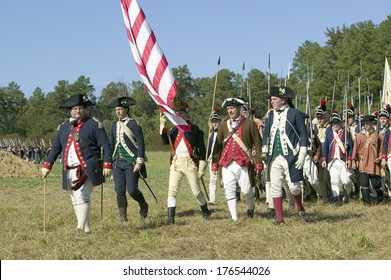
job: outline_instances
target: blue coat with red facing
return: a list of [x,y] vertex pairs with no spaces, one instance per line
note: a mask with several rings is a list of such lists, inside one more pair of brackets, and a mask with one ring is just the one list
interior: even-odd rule
[[[112,168],[112,149],[107,135],[104,129],[99,122],[92,118],[85,116],[82,120],[78,121],[74,126],[68,120],[60,125],[56,136],[54,140],[50,151],[44,164],[45,168],[51,169],[53,164],[59,156],[61,154],[63,164],[62,173],[62,188],[66,190],[68,189],[66,172],[67,170],[67,158],[70,146],[73,140],[75,147],[76,153],[83,168],[94,186],[100,185],[104,180],[102,173],[103,168]],[[81,140],[77,142],[70,131],[72,125],[74,130],[78,135]],[[100,159],[101,155],[101,147],[103,147],[104,156],[103,159],[103,167]]]

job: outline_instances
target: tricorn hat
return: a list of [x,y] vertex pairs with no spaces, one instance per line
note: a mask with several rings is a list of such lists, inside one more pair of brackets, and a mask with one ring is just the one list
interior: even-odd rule
[[95,103],[89,100],[87,96],[82,94],[75,94],[73,95],[72,95],[65,101],[59,105],[59,108],[71,108],[75,106],[82,106],[87,107],[96,105],[95,104]]
[[364,115],[361,119],[361,123],[369,122],[373,122],[376,121],[376,117],[373,115]]
[[222,105],[223,108],[226,108],[228,106],[240,106],[245,105],[245,103],[242,99],[238,98],[228,98],[226,99],[225,99]]
[[113,100],[112,102],[107,105],[107,107],[111,108],[120,107],[125,107],[123,108],[129,107],[136,104],[136,101],[132,98],[127,96],[123,96]]
[[275,96],[280,98],[289,99],[294,99],[295,97],[295,93],[291,88],[284,86],[276,87],[278,86],[274,86],[270,88],[270,91],[267,97],[268,98]]

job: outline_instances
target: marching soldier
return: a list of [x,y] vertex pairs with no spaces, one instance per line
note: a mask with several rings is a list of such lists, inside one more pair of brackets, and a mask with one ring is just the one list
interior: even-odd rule
[[168,204],[168,224],[175,224],[175,217],[177,201],[176,199],[181,178],[186,177],[190,185],[192,192],[201,208],[203,219],[209,219],[211,213],[208,207],[206,199],[200,188],[200,178],[204,176],[207,164],[205,160],[206,152],[204,141],[204,133],[199,127],[190,121],[189,106],[187,102],[182,100],[176,96],[173,103],[173,110],[190,125],[191,132],[184,133],[175,126],[168,132],[166,128],[166,118],[162,113],[160,120],[160,134],[162,138],[162,143],[166,145],[170,144],[172,149],[170,159],[170,170],[167,206]]
[[352,163],[352,153],[353,141],[350,134],[347,129],[343,129],[343,124],[341,116],[336,112],[334,112],[331,119],[332,127],[331,129],[327,129],[325,141],[323,145],[322,167],[328,169],[331,178],[332,197],[331,201],[334,205],[339,206],[340,184],[341,182],[343,184],[344,192],[344,203],[350,202],[350,195],[352,187],[351,177],[352,173],[351,169]]
[[[42,168],[42,172],[43,178],[46,178],[50,172],[55,161],[61,154],[63,160],[62,179],[62,188],[69,191],[77,219],[77,231],[91,232],[89,221],[91,202],[91,193],[94,187],[103,183],[104,177],[110,177],[112,169],[112,150],[106,133],[102,125],[86,114],[86,108],[95,104],[89,100],[85,95],[80,94],[76,94],[71,96],[64,102],[58,108],[67,108],[71,115],[70,119],[60,125],[56,136],[52,144],[51,149]],[[101,147],[103,147],[104,154],[103,171],[100,160]]]
[[295,201],[295,208],[299,215],[300,220],[304,223],[308,221],[302,201],[303,177],[303,168],[308,146],[308,136],[302,112],[295,108],[291,102],[295,95],[294,91],[288,87],[272,87],[268,96],[272,107],[265,125],[262,146],[262,151],[267,157],[266,163],[267,163],[268,176],[271,183],[271,191],[276,215],[276,219],[272,224],[279,225],[284,222],[282,205],[283,195],[283,182],[286,181]]
[[[390,123],[390,117],[389,113],[390,107],[388,103],[388,107],[385,108],[380,110],[378,117],[379,117],[379,133],[385,136],[387,130],[390,130],[389,121]],[[381,171],[381,182],[383,193],[387,196],[389,196],[391,190],[390,177],[390,172],[388,166],[386,165],[385,167],[384,165]]]
[[148,214],[148,204],[138,186],[139,177],[147,178],[145,163],[145,146],[143,132],[135,119],[130,118],[130,106],[135,105],[135,101],[133,98],[124,96],[116,99],[106,106],[110,108],[114,108],[119,121],[111,123],[110,132],[110,141],[113,148],[113,153],[112,157],[114,162],[113,171],[114,182],[120,221],[127,221],[127,211],[128,203],[126,195],[126,190],[139,205],[139,214],[141,218],[146,218]]
[[[220,125],[222,121],[219,113],[219,109],[220,108],[216,107],[210,117],[209,124],[211,127],[211,132],[208,139],[208,147],[207,156],[208,162],[211,162],[212,157],[212,153],[216,140],[217,133]],[[221,174],[220,170],[216,175],[213,171],[212,173],[211,166],[212,166],[210,163],[209,168],[210,175],[209,182],[209,204],[214,205],[216,202],[216,191],[217,185],[220,185],[221,181]]]
[[[329,202],[331,191],[330,174],[327,168],[322,168],[322,162],[321,158],[322,156],[322,152],[318,152],[313,156],[313,161],[316,165],[318,171],[319,183],[319,187],[317,191],[320,198],[325,202]],[[314,126],[314,136],[318,138],[322,146],[325,141],[326,137],[326,130],[331,127],[329,121],[330,117],[328,110],[327,111],[326,101],[321,99],[320,104],[316,109],[315,114],[317,122]]]
[[363,205],[370,205],[370,190],[371,186],[376,190],[377,196],[377,202],[381,202],[383,199],[383,193],[381,189],[381,167],[386,165],[387,154],[384,154],[383,140],[383,135],[378,133],[375,129],[376,121],[374,115],[364,115],[361,121],[361,125],[363,129],[356,137],[352,156],[353,160],[353,168],[358,169],[359,175],[359,181],[362,197]]
[[[351,104],[349,104],[347,110],[346,108],[345,114],[347,115],[348,121],[348,129],[352,138],[354,142],[357,135],[363,128],[361,122],[357,121],[363,116],[357,115],[359,114],[356,115],[354,106]],[[359,182],[359,173],[357,169],[354,169],[353,171],[352,178],[351,176],[354,187],[354,191],[353,189],[354,194],[354,198],[358,198],[359,196],[359,189],[360,191]]]
[[[245,199],[247,206],[247,217],[251,219],[254,215],[254,194],[251,183],[251,179],[252,173],[248,170],[255,167],[256,173],[260,172],[263,168],[261,157],[261,138],[255,123],[251,120],[241,115],[240,110],[241,106],[245,104],[244,101],[238,98],[226,98],[221,106],[228,111],[229,119],[223,121],[218,131],[215,145],[212,156],[212,170],[216,175],[220,165],[222,169],[222,178],[225,192],[225,196],[233,222],[238,219],[237,212],[236,189],[238,184]],[[253,146],[255,149],[255,163],[251,163]]]

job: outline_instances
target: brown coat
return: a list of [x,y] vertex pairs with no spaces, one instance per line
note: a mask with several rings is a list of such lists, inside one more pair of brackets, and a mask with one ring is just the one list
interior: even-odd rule
[[[241,139],[247,148],[250,149],[255,148],[255,161],[254,165],[262,162],[261,157],[261,137],[259,133],[258,129],[254,121],[250,119],[245,118],[242,127],[242,139]],[[229,123],[229,119],[223,121],[219,128],[217,133],[216,140],[212,155],[212,163],[218,163],[219,159],[221,155],[224,151],[223,150],[224,146],[223,141],[229,134],[227,124],[227,120]]]
[[[357,161],[359,165],[358,168],[359,172],[364,172],[368,174],[375,175],[381,175],[381,155],[384,137],[380,133],[377,137],[376,131],[373,131],[367,138],[365,132],[358,133],[355,139],[352,157],[353,161]],[[374,161],[379,158],[378,162]]]

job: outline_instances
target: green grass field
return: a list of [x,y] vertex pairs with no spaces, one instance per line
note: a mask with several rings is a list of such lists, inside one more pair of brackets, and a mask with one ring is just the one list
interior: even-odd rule
[[[138,204],[129,197],[128,222],[119,223],[113,181],[104,184],[103,199],[103,219],[101,219],[101,186],[95,188],[92,197],[91,227],[93,231],[91,235],[75,233],[76,221],[68,192],[61,190],[61,166],[57,164],[47,179],[47,190],[44,196],[43,180],[36,178],[0,178],[0,226],[1,230],[0,249],[0,259],[5,260],[134,260],[138,259],[155,260],[242,260],[246,259],[257,260],[387,260],[391,259],[391,233],[390,226],[391,204],[365,207],[358,201],[339,207],[332,206],[321,202],[304,203],[311,222],[304,224],[299,222],[295,213],[284,203],[286,223],[278,227],[271,225],[275,217],[267,216],[263,193],[261,202],[256,205],[256,213],[253,219],[245,219],[245,205],[242,201],[238,203],[239,222],[232,223],[224,198],[223,189],[217,189],[217,204],[210,207],[212,211],[211,220],[202,221],[200,209],[185,180],[183,181],[178,198],[176,225],[166,225],[166,208],[169,164],[167,152],[149,152],[148,173],[148,182],[159,200],[157,204],[142,181],[139,184],[149,204],[150,214],[146,220],[139,219]],[[44,197],[46,201],[46,226],[44,226]],[[208,173],[205,177],[206,186],[208,183]]]

